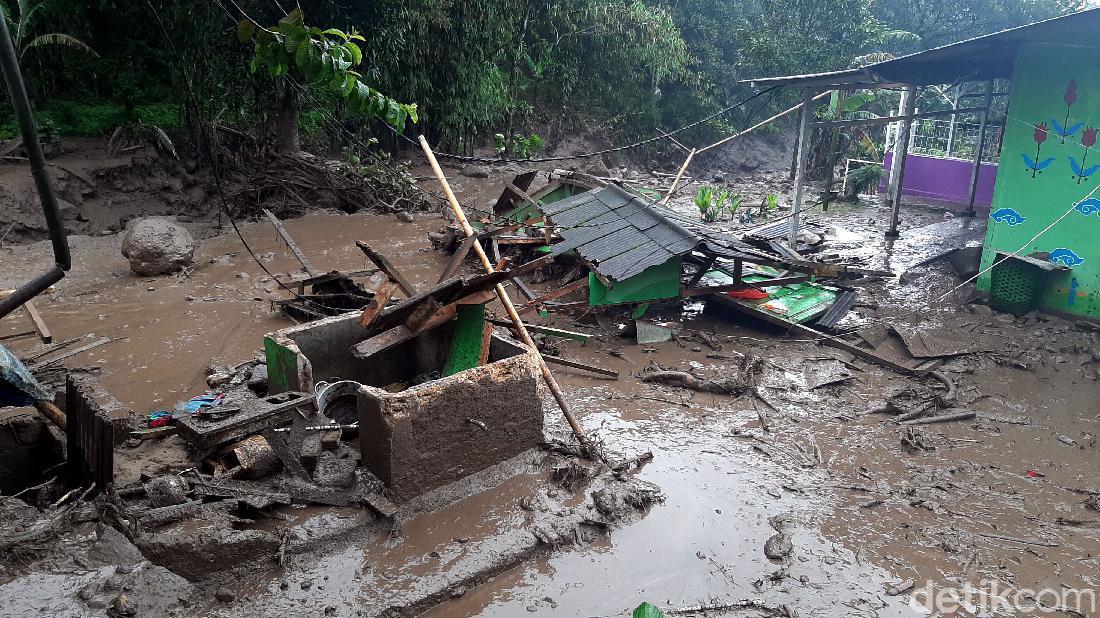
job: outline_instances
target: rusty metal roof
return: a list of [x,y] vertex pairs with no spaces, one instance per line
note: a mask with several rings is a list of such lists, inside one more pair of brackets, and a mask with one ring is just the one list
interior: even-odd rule
[[564,240],[554,246],[552,254],[557,255],[573,250],[593,265],[597,272],[617,282],[640,273],[649,267],[664,263],[673,257],[692,251],[701,241],[700,237],[670,220],[662,208],[652,207],[642,198],[634,195],[617,186],[609,186],[602,189],[590,191],[542,206],[542,211],[558,229]]

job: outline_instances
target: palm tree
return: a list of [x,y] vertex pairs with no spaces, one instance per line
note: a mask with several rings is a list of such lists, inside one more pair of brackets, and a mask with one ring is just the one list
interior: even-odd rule
[[99,56],[93,49],[77,37],[62,33],[48,33],[30,37],[29,28],[32,19],[36,12],[46,6],[46,1],[42,0],[32,3],[32,0],[16,0],[17,14],[14,15],[7,1],[0,0],[0,8],[8,22],[13,38],[13,44],[21,58],[32,48],[56,45],[64,46],[94,56]]

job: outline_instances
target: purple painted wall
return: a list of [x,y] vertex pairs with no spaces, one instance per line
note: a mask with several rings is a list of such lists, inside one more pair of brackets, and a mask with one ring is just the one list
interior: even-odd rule
[[[966,206],[973,163],[967,160],[939,158],[912,153],[908,155],[903,183],[903,195],[931,199]],[[977,206],[987,207],[991,204],[998,166],[994,163],[982,163],[979,175],[975,201]],[[892,163],[892,153],[888,153],[884,162],[885,169],[890,171]],[[888,171],[883,177],[881,190],[885,193],[885,186],[890,176]]]

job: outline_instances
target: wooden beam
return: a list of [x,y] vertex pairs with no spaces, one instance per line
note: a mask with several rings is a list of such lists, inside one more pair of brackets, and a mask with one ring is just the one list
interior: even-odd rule
[[619,372],[598,367],[582,363],[577,361],[556,356],[548,355],[543,354],[543,358],[548,362],[573,368],[580,369],[601,375],[617,379],[619,378]]
[[589,283],[587,276],[582,278],[568,284],[550,292],[530,301],[518,310],[522,314],[535,310],[542,303],[559,298],[576,291],[587,288]]
[[323,274],[314,267],[285,228],[282,222],[268,209],[262,209],[262,211],[268,218],[293,254],[298,260],[306,271],[311,277]]
[[464,238],[441,275],[437,283],[441,283],[446,280],[454,276],[469,253],[474,243],[479,241],[474,235]]
[[699,269],[687,283],[687,287],[691,288],[696,286],[698,283],[707,272],[712,269],[718,258],[718,255],[710,255],[704,264],[699,265]]
[[416,288],[385,256],[377,252],[366,243],[357,239],[356,244],[376,266],[392,279],[397,282],[406,297],[411,297],[416,295]]
[[456,312],[456,304],[451,304],[438,310],[427,319],[421,322],[416,330],[402,324],[391,328],[361,342],[352,347],[352,355],[360,359],[367,358],[412,339],[424,332],[454,319]]
[[[590,334],[543,326],[528,324],[526,328],[530,331],[550,336],[576,340],[584,342],[589,340],[594,336]],[[487,321],[493,324],[506,327],[513,327],[509,321],[495,318],[488,318]]]
[[360,326],[364,327],[368,327],[390,300],[398,287],[395,281],[390,280],[386,280],[375,290],[373,299],[363,310],[360,321]]
[[30,299],[21,306],[31,321],[35,330],[43,343],[52,343],[52,336],[36,307]]
[[696,154],[696,150],[692,149],[688,154],[682,165],[676,175],[668,191],[660,203],[660,205],[666,205],[678,187],[683,176],[690,164]]
[[538,244],[542,245],[547,243],[544,237],[500,237],[493,240],[503,245],[528,244]]

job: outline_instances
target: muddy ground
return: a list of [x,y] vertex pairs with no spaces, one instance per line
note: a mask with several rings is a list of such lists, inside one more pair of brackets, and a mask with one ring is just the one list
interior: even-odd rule
[[[550,521],[580,521],[592,513],[591,487],[568,491],[548,479],[553,454],[534,452],[471,479],[466,487],[424,499],[391,528],[381,527],[363,510],[315,507],[292,509],[254,529],[293,535],[294,557],[285,567],[244,562],[234,571],[176,577],[130,553],[75,567],[63,560],[9,564],[0,576],[0,601],[14,612],[98,613],[115,590],[153,585],[117,581],[146,576],[180,599],[169,610],[177,615],[373,615],[377,614],[621,616],[645,600],[667,610],[720,607],[707,615],[920,616],[921,589],[1017,589],[1096,589],[1100,556],[1097,451],[1100,342],[1090,328],[1045,315],[1020,321],[972,303],[972,287],[939,298],[960,282],[946,262],[910,270],[917,262],[950,248],[980,244],[985,223],[920,206],[906,207],[901,240],[885,242],[886,209],[867,203],[812,214],[832,230],[823,250],[906,275],[900,279],[860,283],[860,303],[844,325],[887,323],[945,332],[982,350],[953,359],[942,369],[958,389],[958,406],[978,413],[973,420],[908,429],[873,411],[890,395],[909,386],[940,392],[935,378],[915,380],[698,302],[657,306],[648,315],[677,334],[671,342],[640,346],[618,335],[627,314],[557,315],[534,321],[594,333],[594,341],[558,343],[561,355],[621,372],[617,381],[556,367],[555,372],[587,431],[623,457],[651,450],[655,458],[629,478],[660,486],[665,499],[606,533],[551,546],[533,541],[533,530]],[[142,278],[129,274],[116,234],[73,236],[74,271],[37,303],[56,340],[92,334],[112,342],[64,362],[87,371],[137,416],[204,392],[207,365],[245,362],[260,349],[262,334],[290,324],[269,305],[280,294],[231,231],[218,230],[215,217],[183,218],[201,240],[193,271],[176,277]],[[288,230],[319,267],[352,269],[366,265],[353,240],[366,240],[387,254],[419,285],[435,280],[448,257],[430,249],[426,234],[444,223],[433,214],[406,223],[387,216],[319,212],[286,222]],[[732,372],[738,353],[767,359],[758,397],[733,398],[644,383],[637,377],[652,363],[717,377]],[[13,287],[49,261],[49,246],[40,242],[0,248],[0,288]],[[297,273],[297,264],[266,222],[241,227],[258,258],[276,275]],[[484,207],[499,193],[501,178],[475,166],[448,168],[463,203]],[[753,201],[787,189],[784,173],[727,169],[719,174]],[[118,474],[125,480],[176,455],[170,446],[120,447]],[[812,390],[805,386],[805,370],[825,358],[840,358],[853,377]],[[791,539],[789,556],[769,559],[763,548],[776,534]],[[567,432],[552,399],[546,399],[548,433],[564,437]],[[0,336],[27,330],[26,318],[16,313],[0,323]],[[662,179],[626,169],[626,177],[659,185]],[[16,352],[33,353],[33,339],[9,342]],[[172,533],[201,535],[204,519]],[[673,203],[676,208],[691,210],[689,187]],[[103,544],[103,531],[84,529],[86,542]],[[1025,594],[1016,600],[1025,608],[1037,604]]]

